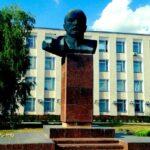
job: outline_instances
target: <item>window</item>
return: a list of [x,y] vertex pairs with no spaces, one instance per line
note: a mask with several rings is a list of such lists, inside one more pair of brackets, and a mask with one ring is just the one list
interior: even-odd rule
[[139,54],[141,53],[141,42],[133,42],[133,52]]
[[31,82],[32,83],[31,90],[35,90],[36,77],[26,77],[26,81],[29,82]]
[[54,112],[54,98],[45,98],[44,103],[44,112]]
[[108,60],[100,60],[99,63],[99,68],[100,72],[107,72],[108,70]]
[[124,48],[125,50],[124,45],[124,41],[117,41],[116,44],[116,52],[119,53],[124,53]]
[[99,52],[107,52],[108,50],[108,49],[107,46],[108,48],[108,44],[107,40],[99,40]]
[[100,79],[99,84],[100,93],[101,92],[108,92],[108,80],[104,79]]
[[25,112],[34,112],[35,110],[35,98],[28,98],[25,103]]
[[55,58],[53,57],[46,57],[45,60],[45,70],[54,70],[55,66]]
[[55,87],[55,78],[51,78],[47,77],[46,79],[45,77],[45,90],[48,90],[53,91]]
[[126,100],[117,100],[117,111],[120,112],[126,112]]
[[36,69],[36,57],[34,56],[29,56],[29,62],[30,64],[29,69]]
[[99,106],[100,112],[108,112],[108,100],[106,99],[100,99],[99,102]]
[[117,92],[125,92],[125,80],[117,80]]
[[117,62],[117,72],[125,72],[125,61],[119,60]]
[[135,80],[134,83],[134,92],[140,92],[138,93],[142,92],[142,81],[138,80]]
[[143,101],[141,100],[135,100],[135,112],[138,113],[142,113],[143,111]]
[[141,66],[142,62],[140,61],[134,61],[134,73],[138,73],[142,72],[142,64]]
[[27,44],[29,48],[35,48],[36,46],[36,36],[35,35],[31,35],[31,36],[27,38]]

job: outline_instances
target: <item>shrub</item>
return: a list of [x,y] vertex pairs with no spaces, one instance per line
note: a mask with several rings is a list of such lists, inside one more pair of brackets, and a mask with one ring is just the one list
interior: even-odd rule
[[150,130],[142,130],[135,132],[135,135],[140,136],[150,136]]

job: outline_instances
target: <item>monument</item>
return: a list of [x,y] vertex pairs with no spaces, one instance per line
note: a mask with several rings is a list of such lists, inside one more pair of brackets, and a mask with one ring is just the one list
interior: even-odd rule
[[[72,143],[70,140],[77,141],[75,147],[80,143],[80,138],[85,139],[83,138],[88,138],[88,141],[82,141],[88,144],[91,138],[110,137],[114,137],[114,129],[105,129],[92,127],[93,115],[93,54],[95,53],[97,45],[97,40],[84,39],[84,34],[87,28],[86,23],[86,16],[82,10],[72,10],[65,16],[64,23],[64,28],[66,32],[66,36],[60,36],[55,39],[52,38],[50,41],[43,41],[42,48],[47,51],[62,57],[62,69],[61,74],[62,78],[61,91],[61,118],[62,126],[56,127],[45,127],[44,130],[48,133],[50,138],[54,140],[55,144],[60,146],[58,148],[59,150],[61,146],[59,145],[61,142],[66,142],[66,138],[71,147]],[[69,146],[69,145],[64,145],[65,147]],[[90,146],[93,146],[92,142]]]
[[61,100],[62,100],[61,107],[61,119],[63,126],[72,126],[76,125],[80,126],[81,125],[90,126],[92,122],[93,110],[93,55],[95,52],[97,44],[97,41],[95,40],[84,39],[84,33],[86,30],[86,17],[83,11],[79,10],[72,10],[65,16],[64,23],[64,28],[66,32],[66,36],[61,36],[48,42],[44,41],[42,46],[44,50],[60,56],[62,57],[62,92],[61,90],[62,95]]

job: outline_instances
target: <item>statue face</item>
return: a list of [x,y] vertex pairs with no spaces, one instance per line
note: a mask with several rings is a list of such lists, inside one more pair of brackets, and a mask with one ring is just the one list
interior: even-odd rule
[[67,34],[73,37],[78,37],[83,36],[83,35],[86,30],[86,17],[82,11],[78,10],[73,10],[75,11],[72,11],[66,15],[64,23],[64,29],[66,30]]

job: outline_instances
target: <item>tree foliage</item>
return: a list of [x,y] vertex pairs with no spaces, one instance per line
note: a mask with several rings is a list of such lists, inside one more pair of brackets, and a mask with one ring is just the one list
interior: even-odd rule
[[15,6],[9,6],[11,7],[4,8],[0,10],[0,97],[1,113],[6,116],[14,113],[18,107],[18,103],[24,104],[25,101],[30,94],[30,90],[32,85],[32,83],[26,81],[25,79],[25,75],[28,68],[30,64],[29,63],[29,59],[28,57],[29,53],[29,49],[25,41],[30,35],[32,29],[35,22],[34,18],[29,14],[27,13]]

